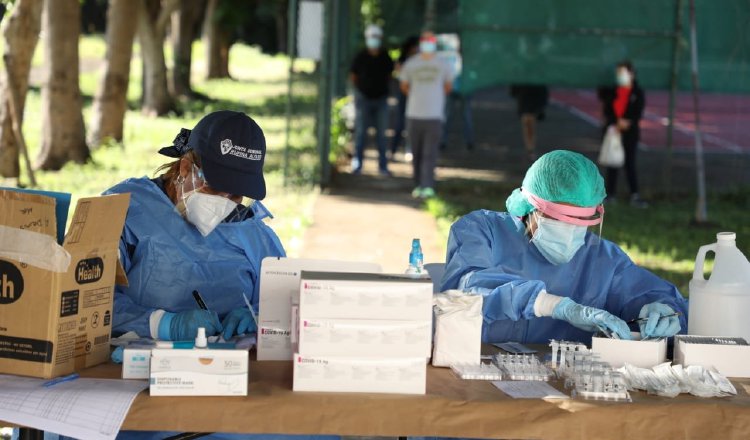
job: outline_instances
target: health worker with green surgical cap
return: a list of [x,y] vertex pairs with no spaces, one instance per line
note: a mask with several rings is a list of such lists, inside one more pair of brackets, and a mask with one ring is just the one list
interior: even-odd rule
[[638,324],[642,337],[670,337],[687,328],[687,303],[675,286],[638,266],[615,244],[588,230],[592,226],[600,227],[604,216],[603,201],[606,195],[602,178],[595,164],[581,154],[562,149],[543,154],[527,171],[521,188],[515,189],[506,202],[507,212],[480,210],[464,216],[452,225],[449,237],[445,272],[441,284],[442,290],[459,289],[484,296],[482,342],[517,341],[527,343],[546,343],[553,338],[590,343],[592,334],[600,330],[614,334],[623,339],[632,339],[626,321],[638,318],[647,318]]

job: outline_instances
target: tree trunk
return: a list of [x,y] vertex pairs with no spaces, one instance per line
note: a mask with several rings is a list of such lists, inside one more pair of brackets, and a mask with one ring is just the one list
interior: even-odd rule
[[[9,106],[12,94],[8,87],[8,75],[12,75],[13,84],[17,87],[20,100],[17,104],[20,119],[22,118],[27,90],[32,57],[39,38],[43,5],[43,0],[17,0],[10,15],[5,18],[1,28],[5,41],[4,54],[4,60],[10,61],[13,67],[13,71],[8,71],[5,67],[0,72],[0,176],[19,178],[19,147],[14,137]],[[23,122],[19,120],[19,125]]]
[[[175,107],[168,90],[167,77],[167,71],[163,49],[163,44],[166,26],[166,22],[173,9],[168,6],[161,7],[159,0],[141,0],[138,16],[138,36],[141,46],[141,54],[144,71],[143,81],[144,79],[142,110],[144,114],[155,116],[164,115]],[[178,5],[177,1],[172,3],[174,5]]]
[[42,88],[42,146],[37,162],[37,167],[46,170],[59,170],[66,162],[73,160],[78,163],[83,163],[91,156],[85,141],[85,132],[82,111],[82,99],[79,87],[79,60],[78,47],[80,32],[80,2],[76,0],[46,0],[44,13],[45,39],[45,64],[48,68],[47,77]]
[[287,20],[288,0],[279,1],[279,3],[274,10],[274,17],[277,39],[277,49],[278,53],[287,54]]
[[220,78],[230,78],[228,67],[229,61],[230,35],[221,25],[218,21],[216,15],[216,11],[219,0],[208,0],[203,26],[203,37],[205,48],[206,66],[207,70],[206,75],[207,79]]
[[123,137],[123,129],[125,113],[127,108],[127,93],[133,44],[136,27],[136,21],[131,18],[137,16],[140,3],[132,0],[110,0],[107,16],[106,38],[107,50],[99,87],[94,102],[92,127],[89,142],[92,147],[97,147],[111,139],[121,143]]
[[171,41],[173,49],[173,63],[174,65],[170,79],[170,89],[174,97],[180,96],[193,97],[193,92],[190,84],[191,72],[192,50],[192,44],[196,34],[196,27],[205,9],[205,5],[203,1],[190,0],[181,0],[178,11],[174,12],[171,17]]

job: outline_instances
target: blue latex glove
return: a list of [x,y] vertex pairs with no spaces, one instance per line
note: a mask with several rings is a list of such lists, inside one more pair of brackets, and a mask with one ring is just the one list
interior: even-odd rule
[[222,330],[222,326],[215,311],[197,309],[177,313],[165,313],[160,322],[158,331],[159,339],[163,339],[177,341],[194,340],[197,335],[197,331],[199,327],[205,327],[206,336],[214,336]]
[[225,317],[222,323],[224,329],[223,332],[223,339],[228,340],[233,336],[253,332],[257,330],[257,326],[248,308],[236,308],[229,312]]
[[586,331],[595,332],[599,329],[603,328],[616,334],[619,338],[628,340],[632,339],[629,328],[626,322],[619,318],[604,310],[588,306],[581,305],[566,296],[557,304],[553,310],[552,317],[555,319],[563,320],[576,327]]
[[667,316],[674,315],[675,311],[667,305],[655,302],[643,306],[640,311],[639,318],[647,320],[640,321],[639,325],[642,338],[659,337],[669,337],[673,336],[679,332],[681,328],[680,322],[678,316]]
[[117,364],[122,364],[123,362],[124,347],[122,346],[117,346],[115,349],[111,354],[111,361]]

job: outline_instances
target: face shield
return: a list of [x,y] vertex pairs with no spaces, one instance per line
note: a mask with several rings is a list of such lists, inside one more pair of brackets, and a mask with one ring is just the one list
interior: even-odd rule
[[196,164],[192,162],[190,175],[186,178],[180,176],[174,183],[180,187],[180,200],[177,205],[177,209],[184,218],[196,227],[203,236],[210,234],[218,224],[225,220],[230,214],[237,215],[245,214],[237,205],[243,197],[217,191],[210,187],[202,171]]

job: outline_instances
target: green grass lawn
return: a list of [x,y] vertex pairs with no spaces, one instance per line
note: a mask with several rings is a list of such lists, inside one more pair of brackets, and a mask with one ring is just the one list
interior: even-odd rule
[[[302,235],[310,220],[310,215],[316,192],[313,188],[318,166],[318,157],[313,130],[316,89],[311,73],[314,67],[311,62],[297,61],[295,79],[289,174],[285,187],[283,176],[283,163],[286,126],[285,111],[288,69],[288,58],[263,54],[256,48],[238,44],[231,46],[229,71],[233,79],[203,80],[205,62],[201,41],[193,44],[193,89],[210,97],[209,101],[178,102],[178,112],[157,118],[146,117],[139,112],[141,85],[141,64],[138,45],[134,46],[134,57],[132,62],[123,142],[93,150],[91,162],[83,165],[69,163],[59,172],[35,172],[41,189],[69,192],[76,198],[98,194],[120,181],[133,176],[154,176],[155,169],[170,159],[157,153],[158,149],[171,143],[181,127],[190,128],[205,114],[220,109],[242,111],[253,117],[264,130],[267,143],[266,171],[267,197],[264,201],[275,217],[268,222],[279,235],[290,256],[299,256]],[[92,115],[92,100],[98,86],[100,76],[99,63],[105,52],[103,36],[83,36],[79,46],[82,67],[79,82],[84,99],[84,120],[88,131]],[[23,131],[34,163],[40,147],[41,129],[41,93],[38,86],[41,75],[38,70],[43,61],[41,41],[33,59],[32,87],[27,96]],[[22,182],[28,182],[27,173],[22,169]],[[168,45],[165,45],[167,61],[171,65]]]
[[[738,245],[746,256],[750,256],[750,224],[748,214],[750,210],[750,189],[711,195],[708,202],[709,219],[712,223],[703,227],[692,224],[695,202],[694,197],[687,197],[670,199],[656,197],[648,209],[636,209],[624,204],[607,205],[602,230],[602,237],[618,243],[635,263],[648,269],[675,284],[684,296],[688,296],[688,284],[694,269],[694,262],[699,246],[716,242],[716,233],[722,231],[732,231],[737,233]],[[447,241],[450,224],[465,213],[482,208],[505,212],[504,202],[515,186],[503,184],[466,180],[441,183],[439,192],[440,198],[428,201],[427,209],[436,216],[441,233]],[[706,268],[708,272],[714,263],[711,259]]]

